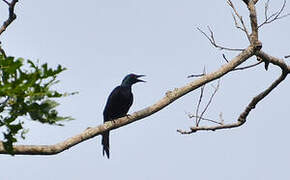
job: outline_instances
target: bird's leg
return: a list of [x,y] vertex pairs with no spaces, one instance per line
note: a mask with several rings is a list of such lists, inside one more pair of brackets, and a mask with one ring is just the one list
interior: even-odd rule
[[[124,117],[130,118],[132,116],[130,114],[126,114]],[[116,122],[116,120],[112,120],[113,124],[117,123]]]
[[130,114],[126,114],[126,117],[129,118],[132,116]]

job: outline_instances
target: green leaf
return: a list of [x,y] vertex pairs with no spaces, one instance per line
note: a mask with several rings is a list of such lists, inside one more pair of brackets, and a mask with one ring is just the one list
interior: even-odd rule
[[50,68],[47,63],[39,65],[30,60],[25,61],[23,58],[5,57],[0,54],[0,74],[2,75],[0,79],[0,99],[7,99],[7,101],[0,102],[0,126],[7,130],[3,133],[4,137],[3,143],[6,150],[12,154],[13,152],[13,143],[17,141],[16,135],[20,133],[23,139],[27,131],[23,128],[23,123],[16,123],[19,118],[24,119],[30,118],[31,120],[54,125],[63,125],[61,122],[73,119],[68,116],[59,116],[57,109],[56,109],[59,104],[56,99],[76,94],[75,92],[71,93],[62,93],[53,89],[53,85],[60,83],[57,79],[60,73],[67,69],[59,65],[55,68]]

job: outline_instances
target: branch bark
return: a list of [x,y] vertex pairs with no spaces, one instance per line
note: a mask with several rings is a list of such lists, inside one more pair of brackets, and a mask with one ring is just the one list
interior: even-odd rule
[[15,6],[18,1],[19,0],[12,0],[10,3],[6,1],[4,1],[9,7],[9,15],[8,19],[4,22],[0,29],[0,36],[7,28],[16,18],[17,17],[15,13],[14,12]]

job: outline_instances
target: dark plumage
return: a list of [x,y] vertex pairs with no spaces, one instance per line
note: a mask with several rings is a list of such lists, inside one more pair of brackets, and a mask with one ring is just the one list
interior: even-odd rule
[[[123,80],[120,86],[117,86],[111,93],[108,98],[103,114],[104,118],[104,122],[110,121],[124,116],[128,114],[127,113],[133,102],[133,95],[131,89],[133,84],[137,83],[138,82],[146,82],[137,78],[141,77],[145,75],[128,74]],[[106,132],[102,134],[103,155],[105,155],[105,153],[108,158],[110,157],[109,146],[109,131]]]

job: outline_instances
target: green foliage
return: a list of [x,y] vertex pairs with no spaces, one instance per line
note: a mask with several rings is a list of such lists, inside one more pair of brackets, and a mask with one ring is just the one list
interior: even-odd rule
[[12,144],[17,141],[17,135],[21,134],[22,139],[27,130],[23,129],[24,118],[27,117],[32,120],[47,124],[62,125],[60,122],[66,120],[71,120],[71,118],[59,116],[55,108],[60,104],[53,100],[71,94],[65,93],[63,94],[51,89],[51,86],[59,82],[56,79],[57,75],[66,70],[60,65],[55,69],[49,68],[47,64],[37,65],[29,60],[26,61],[21,58],[8,57],[6,58],[2,55],[0,55],[0,127],[4,127],[5,131],[3,132],[4,136],[3,144],[5,148],[9,153],[13,154]]

